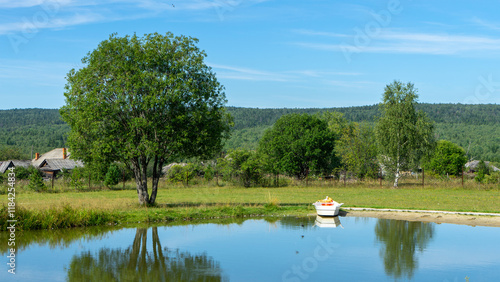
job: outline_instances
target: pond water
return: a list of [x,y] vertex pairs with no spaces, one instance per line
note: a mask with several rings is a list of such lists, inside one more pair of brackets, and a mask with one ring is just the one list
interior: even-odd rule
[[[16,275],[7,273],[8,267],[4,262],[0,276],[0,281],[238,281],[468,281],[500,281],[500,228],[414,222],[382,219],[347,217],[325,219],[313,217],[286,217],[197,223],[151,227],[143,226],[131,228],[95,228],[17,233]],[[7,262],[7,247],[1,243],[3,261]],[[1,232],[0,237],[1,242],[7,242],[6,232]]]

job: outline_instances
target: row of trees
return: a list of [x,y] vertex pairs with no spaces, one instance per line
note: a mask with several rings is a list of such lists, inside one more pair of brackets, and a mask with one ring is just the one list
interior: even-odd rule
[[[437,140],[448,140],[460,146],[465,149],[468,160],[473,160],[482,159],[496,162],[500,162],[500,127],[496,126],[497,123],[491,123],[479,124],[477,121],[471,124],[467,123],[458,123],[465,118],[455,115],[456,119],[450,120],[439,116],[448,114],[447,110],[449,105],[425,105],[435,111],[433,116],[426,114],[430,119],[434,121],[434,131]],[[263,136],[265,131],[272,126],[272,124],[264,123],[258,126],[246,127],[241,128],[241,120],[243,116],[248,116],[241,114],[248,112],[250,120],[246,124],[250,126],[257,123],[260,119],[259,115],[267,113],[268,109],[254,109],[230,108],[229,111],[235,115],[235,127],[231,134],[231,138],[226,142],[225,149],[229,150],[237,148],[243,148],[256,150],[258,146],[258,142]],[[357,122],[361,124],[365,123],[374,126],[377,115],[367,117],[368,110],[367,106],[351,108],[352,112],[345,113],[338,108],[332,109],[332,111],[338,111],[343,114],[346,119]],[[308,109],[288,109],[290,113],[302,113],[317,114],[327,110],[305,111]],[[487,108],[494,105],[476,105],[475,111]],[[277,120],[282,109],[276,109],[277,114],[273,117]],[[493,111],[485,111],[494,116],[496,115]],[[359,116],[353,113],[359,110]],[[416,109],[422,108],[417,104]],[[466,105],[460,105],[465,108]],[[379,106],[374,108],[378,110]],[[459,111],[460,114],[465,111]],[[440,122],[436,122],[435,118]]]
[[[67,104],[60,109],[61,117],[72,127],[67,141],[74,157],[81,159],[90,167],[117,162],[129,165],[134,175],[140,204],[153,204],[156,198],[158,183],[163,165],[176,160],[195,157],[207,160],[222,150],[222,140],[227,139],[233,122],[225,107],[226,101],[223,86],[219,84],[212,70],[204,62],[205,53],[196,46],[197,39],[185,36],[161,35],[156,33],[139,37],[135,35],[122,37],[112,35],[81,60],[84,66],[77,70],[73,69],[68,73],[65,95]],[[362,176],[374,175],[380,162],[387,174],[394,175],[396,187],[402,170],[412,169],[422,164],[422,160],[431,155],[434,147],[433,124],[422,111],[416,110],[418,96],[413,85],[396,81],[385,88],[383,101],[380,105],[381,115],[373,130],[369,126],[348,122],[340,114],[326,113],[322,115],[300,114],[283,115],[264,133],[256,152],[239,152],[220,162],[228,162],[227,167],[237,167],[245,184],[252,184],[264,171],[275,175],[284,174],[303,179],[313,174],[329,175],[337,169],[344,167]],[[152,187],[150,195],[148,188],[148,168],[152,170]]]
[[[340,172],[349,173],[359,178],[380,177],[382,173],[394,179],[394,184],[396,188],[402,171],[426,168],[439,175],[458,175],[462,173],[463,167],[467,160],[464,149],[448,141],[441,140],[436,143],[434,139],[434,124],[422,111],[416,110],[418,96],[412,83],[405,84],[396,81],[386,87],[382,104],[380,105],[381,117],[373,127],[366,123],[350,122],[339,112],[327,112],[315,114],[287,114],[278,119],[272,127],[265,131],[256,151],[240,149],[232,151],[224,158],[219,158],[214,169],[224,178],[237,177],[244,186],[267,183],[266,174],[293,176],[300,180],[307,179],[310,175],[321,176],[329,176]],[[186,177],[188,168],[184,168]],[[172,177],[177,174],[174,170]]]

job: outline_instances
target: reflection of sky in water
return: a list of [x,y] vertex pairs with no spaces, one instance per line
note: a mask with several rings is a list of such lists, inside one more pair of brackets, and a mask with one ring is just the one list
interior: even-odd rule
[[[247,220],[242,223],[225,225],[209,224],[158,227],[158,235],[162,248],[177,249],[194,255],[204,253],[220,264],[225,276],[235,281],[283,281],[305,281],[333,280],[342,281],[394,281],[394,278],[386,274],[381,251],[384,243],[377,240],[374,231],[378,219],[349,218],[340,218],[344,228],[320,228],[314,225],[314,217],[308,221],[271,223],[263,220]],[[416,246],[414,256],[417,263],[411,278],[415,281],[464,281],[466,276],[470,277],[470,281],[499,281],[500,249],[500,228],[486,227],[475,227],[447,224],[434,224],[434,234],[427,240],[426,248],[422,253]],[[132,245],[136,232],[136,228],[126,228],[109,233],[101,239],[80,239],[75,241],[67,248],[57,247],[51,248],[46,244],[39,245],[33,244],[16,255],[17,274],[13,276],[7,273],[6,263],[0,275],[0,280],[23,281],[64,281],[71,258],[87,250],[93,253],[104,247],[112,249],[126,249]],[[147,237],[147,251],[152,252],[152,232],[149,228]],[[6,254],[2,254],[5,262],[7,261]],[[403,275],[399,280],[408,279]]]
[[449,281],[464,281],[465,276],[470,277],[470,281],[500,281],[500,228],[494,227],[480,227],[462,226],[450,224],[441,224],[436,227],[437,231],[430,244],[428,249],[423,252],[419,258],[419,271],[436,273],[445,279]]

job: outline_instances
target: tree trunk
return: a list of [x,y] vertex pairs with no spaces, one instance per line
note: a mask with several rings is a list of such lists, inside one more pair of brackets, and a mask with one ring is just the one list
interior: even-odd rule
[[398,188],[398,183],[400,176],[400,165],[398,162],[397,165],[395,176],[394,186],[392,187],[397,188]]
[[464,168],[462,165],[462,170],[461,179],[462,181],[461,180],[462,184],[462,187],[464,187]]
[[425,186],[425,171],[423,167],[422,170],[422,186]]
[[137,186],[138,199],[140,204],[144,205],[149,203],[149,197],[147,187],[147,162],[146,157],[136,157],[131,160],[134,173],[135,177],[135,181]]
[[156,197],[158,188],[159,179],[161,175],[161,171],[163,164],[162,160],[160,160],[156,155],[155,158],[153,168],[153,172],[152,187],[151,196],[149,200],[149,204],[154,204],[155,202]]

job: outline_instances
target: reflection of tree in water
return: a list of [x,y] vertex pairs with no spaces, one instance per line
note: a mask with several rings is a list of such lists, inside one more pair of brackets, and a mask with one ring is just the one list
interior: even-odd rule
[[394,276],[394,278],[399,278],[405,275],[409,278],[411,278],[418,264],[415,255],[415,251],[418,247],[419,252],[423,252],[434,233],[434,226],[430,223],[402,221],[398,220],[379,219],[375,228],[375,233],[378,241],[383,243],[380,253],[384,260],[385,270],[388,275]]
[[143,228],[138,228],[132,246],[124,250],[104,248],[94,255],[90,252],[84,252],[79,255],[75,255],[72,259],[68,271],[68,280],[71,281],[221,281],[228,280],[222,274],[222,270],[218,262],[209,257],[205,254],[193,255],[187,252],[180,252],[177,250],[171,250],[166,247],[162,249],[158,235],[157,228],[153,226],[152,231],[152,240],[153,252],[148,252],[146,248],[147,236],[147,229]]

